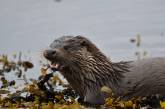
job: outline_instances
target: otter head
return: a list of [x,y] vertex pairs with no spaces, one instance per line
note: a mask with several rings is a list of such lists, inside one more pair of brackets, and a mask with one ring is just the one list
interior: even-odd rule
[[[63,36],[53,41],[50,46],[50,49],[44,51],[44,57],[50,61],[51,61],[52,66],[56,67],[58,71],[65,72],[69,72],[68,70],[73,70],[79,71],[80,70],[84,69],[85,65],[90,64],[92,64],[92,62],[91,62],[95,56],[96,57],[99,53],[100,55],[99,49],[86,38],[81,36],[75,36],[77,37],[69,36]],[[64,70],[67,69],[67,70],[67,71]],[[100,56],[99,58],[101,58]],[[90,67],[89,65],[88,67]]]

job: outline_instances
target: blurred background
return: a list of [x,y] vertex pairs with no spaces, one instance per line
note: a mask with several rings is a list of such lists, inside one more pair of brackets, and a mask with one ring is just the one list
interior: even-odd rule
[[[112,61],[131,60],[137,59],[137,55],[140,53],[148,57],[152,57],[165,56],[165,0],[0,0],[0,54],[6,54],[11,55],[15,53],[23,52],[23,57],[29,59],[34,62],[35,68],[35,72],[39,72],[39,60],[41,60],[41,53],[54,39],[64,35],[82,35],[87,37],[95,43],[106,55],[110,57]],[[38,74],[32,74],[28,73],[33,77]]]

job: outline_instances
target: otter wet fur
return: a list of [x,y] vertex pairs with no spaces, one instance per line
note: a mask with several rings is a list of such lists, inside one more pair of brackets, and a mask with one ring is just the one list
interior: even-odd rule
[[161,96],[165,96],[165,58],[151,58],[133,61],[129,61],[113,62],[100,51],[96,46],[96,45],[86,38],[82,36],[64,36],[57,39],[50,45],[50,49],[45,50],[43,54],[45,58],[51,61],[52,66],[56,67],[62,74],[67,80],[72,87],[80,96],[84,98],[84,102],[92,104],[103,104],[104,100],[107,96],[106,94],[101,92],[100,90],[102,86],[106,86],[111,88],[115,96],[119,96],[124,99],[128,99],[134,97],[143,96],[147,96],[157,94]]

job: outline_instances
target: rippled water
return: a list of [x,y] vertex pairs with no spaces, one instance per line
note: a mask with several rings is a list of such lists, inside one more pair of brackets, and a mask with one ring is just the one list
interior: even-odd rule
[[134,38],[139,32],[142,38],[142,45],[141,49],[146,50],[150,56],[154,57],[161,56],[165,56],[165,0],[87,0],[63,0],[60,2],[56,2],[53,0],[39,0],[41,1],[33,0],[1,0],[0,3],[0,54],[5,53],[11,54],[16,52],[23,51],[29,55],[37,66],[40,54],[43,49],[52,41],[56,38],[65,35],[83,35],[87,37],[93,41],[106,55],[110,56],[113,61],[126,60],[135,59],[134,52],[137,50],[134,44],[129,43],[130,38]]

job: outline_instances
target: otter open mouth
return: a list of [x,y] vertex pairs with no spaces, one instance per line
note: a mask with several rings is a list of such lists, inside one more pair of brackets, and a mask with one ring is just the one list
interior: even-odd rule
[[51,69],[59,71],[62,71],[63,70],[65,66],[59,63],[55,62],[52,61],[50,64]]

